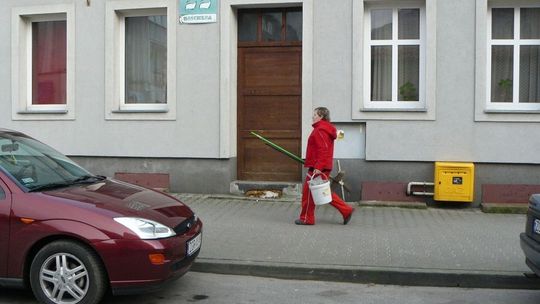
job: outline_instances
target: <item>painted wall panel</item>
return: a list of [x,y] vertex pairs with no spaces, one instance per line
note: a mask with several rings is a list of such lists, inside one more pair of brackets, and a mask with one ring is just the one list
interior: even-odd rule
[[[104,118],[105,100],[105,86],[104,82],[105,64],[105,1],[91,1],[88,7],[85,1],[76,1],[75,25],[76,29],[76,75],[75,98],[78,110],[75,119],[71,121],[12,121],[10,116],[11,108],[11,78],[9,69],[1,69],[0,96],[0,126],[23,131],[59,149],[64,153],[72,155],[105,156],[127,156],[217,158],[219,154],[219,23],[195,25],[176,24],[177,40],[177,119],[173,121],[109,121]],[[63,3],[67,1],[8,1],[0,9],[0,19],[4,24],[0,28],[0,40],[11,41],[11,6],[34,6],[55,3]],[[9,43],[0,45],[0,66],[10,67],[11,48]],[[171,18],[177,18],[176,12]]]
[[352,68],[352,0],[341,0],[339,1],[315,1],[314,14],[314,58],[313,67],[314,75],[313,86],[314,90],[313,95],[313,107],[324,106],[329,108],[331,112],[332,121],[346,122],[351,120]]
[[432,122],[411,121],[367,121],[366,140],[366,160],[443,161],[461,161],[515,163],[540,163],[540,155],[534,152],[540,148],[540,142],[536,136],[530,136],[540,131],[540,126],[536,123],[474,122],[475,94],[475,1],[459,0],[457,1],[437,1],[437,111],[436,120]]

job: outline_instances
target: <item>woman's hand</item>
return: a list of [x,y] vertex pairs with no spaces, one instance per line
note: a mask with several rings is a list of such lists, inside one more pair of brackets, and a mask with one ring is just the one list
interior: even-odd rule
[[320,170],[316,169],[314,169],[313,174],[314,175],[318,174],[322,174],[322,172]]

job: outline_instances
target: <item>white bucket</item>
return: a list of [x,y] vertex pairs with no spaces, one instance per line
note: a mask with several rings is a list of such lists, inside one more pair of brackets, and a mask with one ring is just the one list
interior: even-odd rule
[[308,183],[315,205],[323,205],[331,202],[332,198],[330,184],[330,180],[324,180],[320,177],[314,178],[313,174],[308,182]]

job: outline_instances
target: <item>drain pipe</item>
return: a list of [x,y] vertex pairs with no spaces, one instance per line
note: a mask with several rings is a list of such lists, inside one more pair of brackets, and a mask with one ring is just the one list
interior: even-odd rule
[[[406,194],[409,196],[410,195],[431,196],[435,195],[434,194],[433,192],[427,192],[425,191],[425,187],[428,186],[433,187],[435,183],[431,182],[409,182],[407,186],[407,190]],[[422,192],[412,192],[411,194],[411,187],[413,186],[422,186],[424,187],[424,191]]]

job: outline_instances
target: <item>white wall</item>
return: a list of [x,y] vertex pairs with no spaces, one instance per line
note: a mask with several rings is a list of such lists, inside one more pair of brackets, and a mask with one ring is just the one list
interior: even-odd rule
[[[224,82],[220,72],[223,67],[223,46],[219,19],[223,16],[218,12],[218,23],[199,25],[177,25],[177,115],[174,121],[122,121],[104,120],[105,96],[105,1],[92,0],[90,6],[86,7],[86,1],[0,0],[0,50],[0,110],[0,126],[20,130],[48,143],[67,154],[93,156],[133,156],[199,158],[227,158],[236,156],[234,118],[228,113],[220,113],[221,109],[236,111],[222,106],[221,85],[226,84],[234,92],[236,83]],[[310,128],[309,123],[310,106],[326,106],[331,109],[333,120],[359,130],[348,133],[360,137],[351,139],[349,147],[339,147],[336,156],[392,161],[433,161],[440,160],[513,163],[540,163],[540,125],[535,122],[508,122],[475,120],[477,59],[476,38],[478,8],[475,0],[436,1],[435,37],[436,57],[436,112],[433,119],[413,120],[380,120],[367,118],[359,119],[353,104],[353,14],[353,0],[312,1],[302,0],[313,7],[312,43],[303,46],[312,47],[313,61],[305,61],[306,69],[312,68],[310,91],[304,95],[304,142]],[[11,6],[40,5],[44,3],[74,3],[76,27],[76,83],[75,92],[77,107],[75,120],[57,121],[13,121],[11,117]],[[220,146],[222,125],[231,128],[228,133],[229,150],[224,153]],[[280,2],[272,0],[273,6]]]
[[[105,1],[92,0],[90,6],[86,6],[86,1],[44,1],[40,0],[28,1],[2,0],[3,4],[0,8],[0,40],[7,42],[0,45],[0,75],[0,126],[22,131],[52,145],[64,153],[72,155],[103,156],[193,157],[217,158],[219,149],[219,23],[199,25],[177,24],[177,118],[173,121],[121,121],[105,120],[104,112],[105,106]],[[11,50],[11,7],[42,5],[46,3],[75,3],[76,42],[75,95],[77,110],[75,119],[66,121],[12,121],[11,116],[11,78],[10,74]]]

